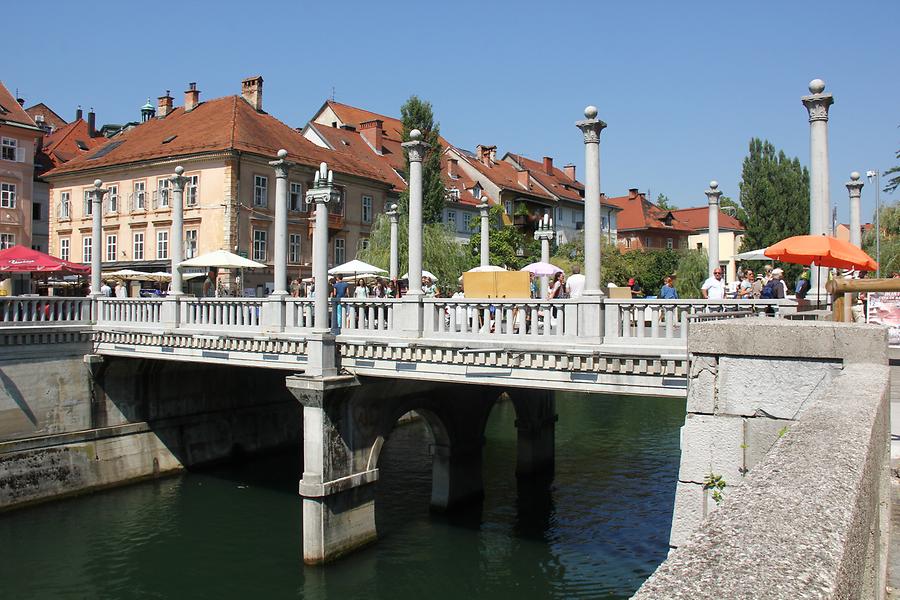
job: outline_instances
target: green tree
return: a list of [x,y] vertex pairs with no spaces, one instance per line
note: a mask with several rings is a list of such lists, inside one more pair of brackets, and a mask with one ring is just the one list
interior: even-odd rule
[[[419,129],[422,133],[422,140],[428,145],[423,162],[423,223],[441,223],[446,193],[441,177],[440,161],[442,150],[440,143],[440,133],[439,124],[435,122],[431,103],[413,95],[401,106],[401,116],[403,127],[403,141],[409,141],[409,133],[414,129]],[[401,212],[408,214],[409,194],[408,190],[403,192],[400,202]],[[406,173],[409,174],[409,161],[407,156]]]
[[[515,226],[503,224],[502,215],[504,211],[500,205],[493,205],[490,210],[489,261],[491,265],[503,266],[511,270],[518,270],[528,264],[540,260],[540,243],[531,237],[527,237]],[[477,265],[479,261],[480,251],[481,235],[480,229],[469,239],[469,254]],[[480,222],[480,217],[474,216],[471,218]]]
[[702,298],[701,287],[708,275],[708,255],[706,250],[683,250],[677,265],[675,285],[679,298]]
[[[880,245],[880,261],[881,273],[883,277],[889,277],[896,272],[900,272],[900,204],[895,203],[890,205],[882,206],[880,217],[881,236]],[[862,247],[869,255],[876,258],[876,237],[874,228],[865,232],[862,239]]]
[[722,211],[734,217],[743,224],[747,222],[747,213],[741,205],[740,203],[727,196],[722,196],[719,203]]
[[[785,238],[809,233],[809,174],[807,169],[801,166],[798,158],[789,159],[783,151],[777,151],[770,142],[755,138],[750,141],[748,154],[743,163],[742,180],[740,184],[740,203],[746,212],[747,219],[744,223],[746,230],[740,251],[767,247]],[[797,277],[802,269],[800,265],[784,265],[789,281]]]
[[660,209],[670,211],[676,209],[667,196],[661,193],[660,193],[657,198],[655,203]]

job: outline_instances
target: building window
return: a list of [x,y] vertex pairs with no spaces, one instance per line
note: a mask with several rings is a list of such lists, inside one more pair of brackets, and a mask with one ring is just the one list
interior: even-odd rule
[[303,195],[302,184],[291,182],[290,184],[289,207],[290,211],[297,212],[305,212],[306,208]]
[[267,177],[256,175],[254,178],[254,206],[266,207],[268,199]]
[[359,241],[359,249],[364,251],[368,250],[370,246],[370,242],[369,238],[361,238]]
[[117,213],[118,209],[118,185],[109,185],[108,188],[108,196],[107,213]]
[[666,248],[669,249],[673,249],[674,247],[674,242],[673,238],[666,238]]
[[460,198],[460,193],[459,189],[455,188],[450,188],[447,193],[447,197],[449,201],[454,202],[459,202]]
[[447,216],[446,223],[449,229],[456,231],[457,219],[457,215],[456,211],[452,210],[447,210]]
[[144,232],[135,232],[133,235],[133,260],[144,260]]
[[609,231],[609,221],[608,217],[604,216],[602,217],[601,218],[601,230],[604,231]]
[[133,183],[132,208],[133,211],[138,210],[145,210],[146,206],[146,183],[142,181]]
[[371,196],[364,195],[362,198],[362,223],[372,223],[372,208],[373,200]]
[[344,210],[346,194],[345,188],[337,187],[335,189],[339,192],[339,197],[336,203],[329,203],[329,215],[341,216],[345,215]]
[[334,243],[334,264],[337,265],[343,264],[345,261],[345,240],[340,238],[335,238]]
[[197,256],[198,244],[198,230],[194,229],[185,230],[184,258],[188,259]]
[[42,213],[41,204],[38,202],[33,202],[32,217],[32,221],[38,221],[42,220]]
[[169,207],[170,183],[169,179],[165,178],[160,178],[157,183],[158,185],[155,204],[155,208],[165,208]]
[[624,240],[624,244],[626,248],[631,248],[631,239],[629,238],[625,238]]
[[267,258],[267,230],[253,230],[253,260],[260,261],[265,261]]
[[14,209],[16,206],[16,184],[12,183],[0,183],[0,207]]
[[106,236],[106,262],[112,262],[116,261],[117,253],[117,234],[110,234]]
[[198,205],[199,199],[199,175],[187,176],[185,199],[185,203],[187,207],[194,207]]
[[482,189],[479,184],[477,184],[473,187],[472,192],[472,194],[475,199],[481,199],[482,195]]
[[10,248],[15,245],[15,235],[10,233],[0,233],[0,250],[4,250]]
[[60,238],[60,258],[63,260],[69,260],[70,252],[70,242],[69,238]]
[[289,234],[289,262],[293,264],[297,264],[301,262],[301,234]]
[[84,190],[83,193],[83,207],[84,205],[83,214],[85,217],[94,215],[93,214],[91,198],[91,194],[90,190]]
[[506,213],[508,216],[512,216],[514,207],[513,205],[513,201],[509,200],[505,200],[507,201],[504,201],[504,209]]
[[59,219],[70,219],[70,192],[61,192],[60,196],[59,213]]
[[157,259],[169,259],[169,230],[159,230],[157,233],[156,256]]
[[646,236],[644,242],[645,242],[644,245],[647,249],[648,248],[652,247],[652,238],[648,236]]
[[18,142],[16,139],[3,137],[0,146],[0,156],[3,160],[23,162],[19,157],[22,153],[18,152]]
[[92,259],[92,237],[85,237],[81,239],[83,243],[82,252],[82,263],[90,263]]

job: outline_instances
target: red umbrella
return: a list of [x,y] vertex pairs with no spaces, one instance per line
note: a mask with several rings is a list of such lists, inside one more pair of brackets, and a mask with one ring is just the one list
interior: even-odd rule
[[5,250],[0,250],[0,272],[9,273],[51,272],[73,274],[90,274],[90,267],[57,258],[41,252],[29,249],[19,244]]
[[807,265],[814,263],[818,266],[873,271],[877,269],[877,263],[860,248],[848,242],[833,237],[822,235],[802,235],[788,238],[770,246],[764,252],[766,256],[785,262]]

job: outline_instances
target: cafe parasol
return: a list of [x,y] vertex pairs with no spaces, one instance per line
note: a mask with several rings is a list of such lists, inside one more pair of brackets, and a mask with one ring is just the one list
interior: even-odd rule
[[0,273],[49,273],[86,275],[90,273],[90,266],[82,265],[58,258],[20,245],[16,246],[0,251]]
[[877,269],[877,262],[860,248],[850,243],[833,237],[822,235],[803,235],[787,238],[774,244],[766,249],[764,253],[767,257],[784,262],[805,265],[814,264],[818,267],[849,269],[865,271],[873,271]]

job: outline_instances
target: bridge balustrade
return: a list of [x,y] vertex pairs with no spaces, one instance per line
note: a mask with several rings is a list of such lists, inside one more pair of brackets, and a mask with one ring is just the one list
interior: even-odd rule
[[536,300],[465,299],[425,298],[424,303],[424,336],[437,336],[447,339],[469,338],[474,339],[514,339],[523,341],[534,340],[560,340],[565,337],[577,335],[577,301],[559,300],[552,301]]
[[98,312],[97,325],[110,325],[147,326],[158,325],[161,321],[161,308],[163,300],[151,298],[99,298],[98,303]]
[[48,323],[61,322],[74,324],[78,323],[91,324],[91,298],[56,297],[31,297],[9,296],[0,298],[0,321],[5,325],[32,325],[36,323]]
[[333,326],[338,326],[342,333],[364,332],[368,335],[390,335],[394,329],[394,307],[397,300],[384,298],[345,298],[340,300],[342,324],[334,323],[335,316],[334,305],[332,305],[331,316]]
[[211,330],[226,330],[238,332],[253,332],[260,331],[261,314],[266,300],[259,298],[185,298],[181,300],[180,326],[192,329]]
[[312,329],[314,325],[314,299],[310,298],[298,298],[286,297],[285,330],[290,331],[305,329]]

